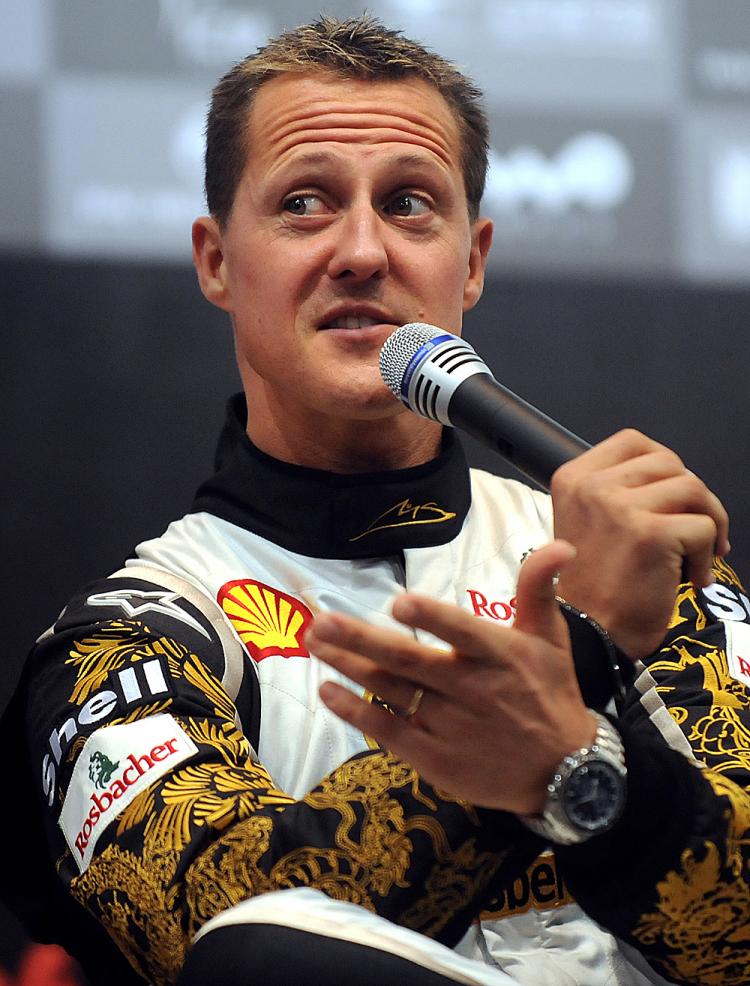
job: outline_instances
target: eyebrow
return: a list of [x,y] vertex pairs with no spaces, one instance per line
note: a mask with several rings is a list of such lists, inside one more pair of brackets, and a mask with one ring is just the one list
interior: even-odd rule
[[314,165],[328,163],[331,159],[336,157],[335,153],[330,150],[323,150],[319,151],[306,151],[293,159],[293,164]]
[[[422,168],[431,166],[435,157],[442,165],[446,165],[441,157],[426,150],[424,154],[412,152],[404,152],[389,159],[390,163],[402,168]],[[295,166],[307,167],[327,164],[339,161],[339,155],[331,148],[323,150],[312,150],[303,152],[291,162]]]
[[[430,156],[422,155],[412,152],[399,154],[395,159],[395,163],[403,167],[422,167],[431,164],[433,156],[437,157],[434,153]],[[438,157],[438,160],[443,160]]]

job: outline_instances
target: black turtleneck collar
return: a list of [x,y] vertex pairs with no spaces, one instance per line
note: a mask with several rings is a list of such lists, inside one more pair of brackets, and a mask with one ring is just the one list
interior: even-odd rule
[[247,411],[243,394],[236,394],[229,400],[226,420],[216,452],[216,473],[198,489],[191,511],[205,511],[253,532],[289,550],[312,557],[357,559],[395,554],[406,548],[435,546],[452,540],[460,531],[471,501],[469,474],[463,451],[453,431],[446,428],[440,455],[426,464],[406,469],[364,474],[338,474],[282,462],[254,447],[246,433]]

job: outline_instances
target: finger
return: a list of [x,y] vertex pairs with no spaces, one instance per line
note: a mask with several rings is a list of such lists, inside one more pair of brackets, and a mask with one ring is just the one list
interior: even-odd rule
[[717,529],[717,537],[721,532],[725,538],[728,527],[728,515],[719,498],[692,472],[684,470],[680,475],[662,479],[642,485],[630,494],[630,503],[634,506],[657,513],[682,513],[689,512],[706,514],[713,519]]
[[453,660],[451,653],[419,643],[415,638],[399,631],[370,625],[339,613],[324,613],[317,617],[305,635],[305,641],[316,655],[349,677],[362,683],[363,676],[372,682],[376,669],[404,679],[414,685],[432,684],[431,675],[435,666]]
[[689,511],[697,515],[704,515],[712,521],[712,525],[706,525],[707,549],[712,557],[715,553],[722,557],[731,549],[728,538],[729,516],[719,498],[693,473],[686,472],[684,476],[666,480],[649,485],[638,491],[637,505],[654,513],[665,513],[682,514]]
[[327,707],[339,717],[369,736],[375,737],[377,733],[382,733],[383,729],[387,730],[386,719],[394,719],[393,715],[381,706],[369,702],[354,694],[351,690],[331,681],[324,681],[319,688],[319,694],[321,699]]
[[555,575],[576,556],[576,549],[568,542],[558,539],[530,554],[524,562],[520,571],[517,590],[517,614],[515,626],[518,630],[538,636],[563,647],[567,639],[564,622],[561,617],[556,599]]
[[704,515],[694,514],[670,515],[666,520],[667,532],[681,545],[683,578],[699,586],[704,586],[713,583],[714,542],[716,537],[716,528],[712,519]]
[[715,553],[720,557],[724,557],[731,549],[729,538],[730,517],[727,511],[720,499],[707,487],[707,491],[711,499],[713,506],[708,512],[716,524],[717,531],[715,543]]
[[607,483],[627,488],[643,486],[664,479],[681,476],[691,475],[678,455],[667,448],[658,447],[654,450],[628,459],[599,471],[595,478]]
[[420,764],[420,771],[424,772],[423,765],[441,761],[437,754],[440,748],[439,743],[430,733],[421,727],[416,717],[408,720],[400,719],[381,707],[362,700],[346,689],[332,682],[325,682],[320,686],[319,695],[326,706],[337,716],[376,741],[381,746],[407,762]]
[[656,452],[670,451],[664,446],[635,429],[624,429],[600,442],[587,451],[566,463],[558,469],[553,478],[553,486],[555,482],[555,477],[560,478],[571,476],[578,476],[581,472],[598,471],[609,468],[636,457]]
[[[442,682],[450,689],[450,682],[457,662],[462,657],[469,657],[477,661],[495,663],[499,662],[503,647],[511,646],[512,630],[480,620],[453,605],[439,602],[431,598],[412,593],[406,593],[396,599],[392,609],[393,616],[400,622],[415,629],[425,630],[454,647],[453,654],[434,651],[443,658],[435,661],[436,670],[440,673]],[[428,683],[430,687],[435,687],[435,679],[429,678]]]
[[415,690],[419,685],[405,678],[395,676],[384,670],[376,663],[370,659],[337,646],[317,640],[309,633],[305,638],[314,656],[336,670],[350,680],[358,684],[396,710],[406,710],[414,697]]
[[[681,460],[674,452],[636,433],[620,433],[604,443],[606,455],[598,465],[588,452],[568,464],[572,469],[558,478],[556,491],[561,492],[564,484],[571,488],[583,484],[591,495],[609,495],[616,488],[633,491],[636,497],[626,504],[659,513],[691,511],[706,514],[714,520],[716,529],[713,551],[722,558],[730,551],[728,514],[720,500],[697,475],[685,467]],[[615,453],[638,448],[642,437],[651,450],[605,467],[604,463]]]

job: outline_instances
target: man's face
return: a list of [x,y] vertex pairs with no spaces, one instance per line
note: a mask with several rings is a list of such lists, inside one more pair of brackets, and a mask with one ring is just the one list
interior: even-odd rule
[[470,223],[460,163],[461,144],[457,124],[443,96],[419,78],[390,82],[347,81],[321,73],[282,75],[261,86],[250,113],[249,154],[229,219],[221,230],[211,219],[199,219],[194,228],[194,253],[204,294],[232,315],[238,360],[254,428],[263,430],[265,419],[281,428],[319,428],[380,419],[403,411],[382,382],[378,368],[379,349],[395,327],[410,321],[428,322],[458,334],[464,313],[479,298],[492,227],[486,219]]

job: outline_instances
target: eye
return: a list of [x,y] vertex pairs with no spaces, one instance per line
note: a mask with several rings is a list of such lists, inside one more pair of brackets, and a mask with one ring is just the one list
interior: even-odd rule
[[282,204],[283,211],[288,212],[296,216],[300,216],[319,215],[326,211],[326,207],[320,197],[314,194],[308,193],[298,193],[287,197]]
[[414,193],[399,193],[387,202],[385,208],[385,212],[390,215],[401,217],[411,217],[425,215],[430,211],[430,206],[426,199],[421,196]]

